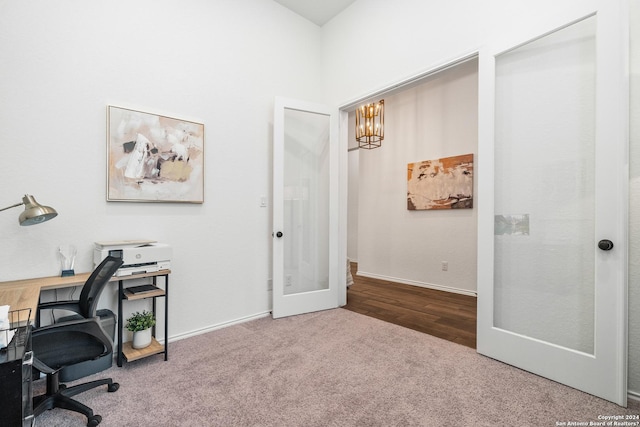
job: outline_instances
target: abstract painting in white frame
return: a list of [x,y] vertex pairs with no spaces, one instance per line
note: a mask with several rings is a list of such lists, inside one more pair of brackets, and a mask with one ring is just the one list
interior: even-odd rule
[[204,203],[204,125],[190,121],[108,105],[107,124],[107,201]]

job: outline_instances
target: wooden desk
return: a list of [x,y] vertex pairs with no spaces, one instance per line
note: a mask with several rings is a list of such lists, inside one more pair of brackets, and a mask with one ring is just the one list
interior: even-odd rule
[[[166,361],[168,356],[167,346],[168,342],[168,276],[172,271],[167,269],[154,272],[130,275],[126,276],[113,276],[109,282],[118,282],[118,317],[117,321],[118,327],[118,341],[117,358],[118,366],[122,366],[123,356],[130,360],[134,360],[152,354],[163,353]],[[136,351],[123,344],[122,339],[122,330],[123,326],[122,313],[122,306],[123,300],[130,300],[144,298],[153,298],[153,310],[155,314],[155,300],[157,296],[165,296],[165,311],[164,346],[155,341],[153,346],[145,352]],[[57,289],[84,285],[91,273],[81,273],[73,276],[62,277],[55,276],[0,282],[0,305],[10,305],[10,310],[31,309],[30,321],[33,325],[36,318],[41,290]],[[157,276],[163,276],[165,280],[165,291],[137,296],[129,296],[125,294],[124,281],[137,279],[152,278],[155,286]],[[127,357],[130,351],[134,354]],[[153,335],[155,336],[155,326]]]
[[0,282],[0,305],[10,305],[10,310],[31,309],[31,315],[30,320],[32,324],[36,315],[36,310],[38,306],[41,290],[78,286],[84,283],[91,273],[84,273],[73,276],[65,277],[55,276]]
[[[42,290],[58,289],[83,285],[89,277],[91,273],[82,273],[72,276],[63,277],[55,276],[43,277],[0,282],[0,305],[10,305],[12,310],[32,308],[32,316],[35,316],[35,312],[39,302],[39,297]],[[171,270],[162,270],[157,272],[131,275],[118,277],[114,275],[109,282],[123,281],[170,274]]]
[[35,317],[35,312],[38,305],[40,292],[40,287],[36,286],[23,286],[5,287],[3,286],[0,290],[0,305],[9,305],[11,310],[31,309],[30,321],[32,324]]

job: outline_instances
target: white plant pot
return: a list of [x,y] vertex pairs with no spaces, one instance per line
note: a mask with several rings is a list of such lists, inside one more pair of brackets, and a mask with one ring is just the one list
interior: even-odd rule
[[149,328],[144,330],[140,331],[133,332],[133,336],[132,347],[135,349],[141,349],[147,347],[151,344],[152,339],[151,328]]

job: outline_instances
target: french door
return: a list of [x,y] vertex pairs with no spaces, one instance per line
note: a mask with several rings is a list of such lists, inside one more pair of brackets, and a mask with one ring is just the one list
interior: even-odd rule
[[338,211],[339,189],[339,156],[337,144],[337,112],[323,106],[302,101],[280,98],[276,98],[274,112],[273,187],[273,309],[272,313],[275,318],[338,307],[338,274],[345,269],[338,261],[339,253]]
[[593,0],[594,9],[547,29],[543,25],[524,39],[516,37],[481,51],[479,62],[480,106],[479,114],[478,311],[478,352],[619,404],[626,407],[627,308],[626,303],[627,282],[628,166],[628,79],[625,67],[628,53],[628,19],[623,0]]

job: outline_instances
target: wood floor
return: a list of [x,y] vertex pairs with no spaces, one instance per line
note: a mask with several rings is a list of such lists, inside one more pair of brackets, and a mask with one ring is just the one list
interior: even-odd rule
[[347,304],[344,308],[352,311],[422,332],[476,349],[476,298],[469,296],[369,278],[356,275],[357,263],[351,263],[351,271],[355,283],[347,289]]

